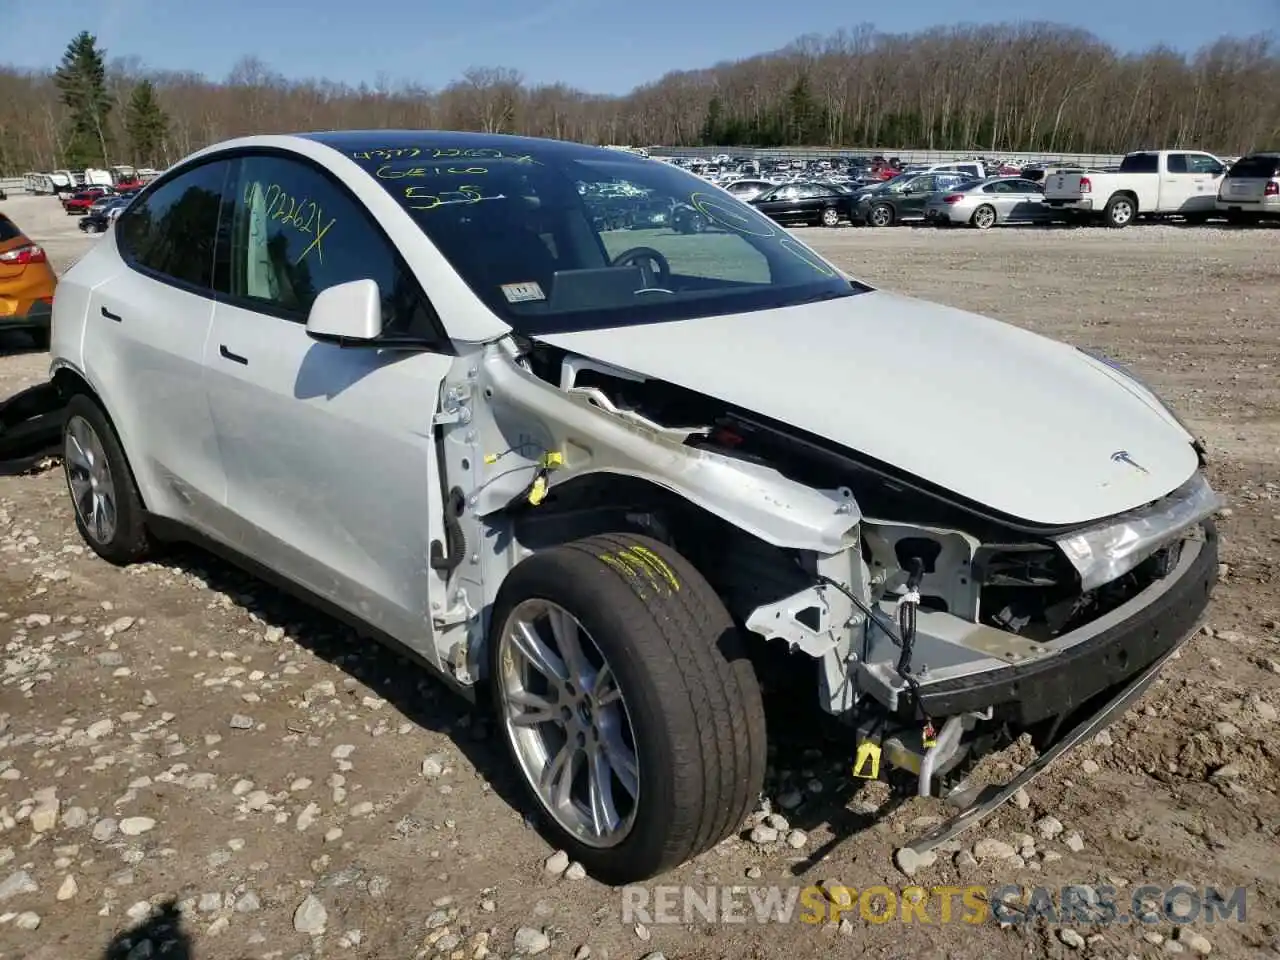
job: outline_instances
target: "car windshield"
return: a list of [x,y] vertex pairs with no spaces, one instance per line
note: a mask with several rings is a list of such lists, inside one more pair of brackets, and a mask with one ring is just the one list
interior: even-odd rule
[[0,214],[0,243],[7,242],[23,236],[14,223],[4,215]]
[[777,308],[859,293],[869,288],[852,282],[770,219],[700,179],[671,165],[626,156],[614,157],[557,145],[543,154],[531,154],[523,145],[518,149],[444,149],[433,145],[348,151],[407,212],[475,294],[518,333],[528,335],[657,322]]

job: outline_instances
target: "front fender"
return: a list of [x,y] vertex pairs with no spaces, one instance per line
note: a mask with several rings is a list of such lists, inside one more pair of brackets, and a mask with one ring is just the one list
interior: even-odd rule
[[854,544],[861,515],[850,489],[817,490],[787,478],[771,468],[685,445],[689,431],[665,428],[629,411],[607,408],[607,401],[584,392],[570,393],[540,379],[517,364],[508,347],[500,343],[488,347],[481,367],[482,395],[490,417],[477,418],[482,442],[497,455],[484,481],[473,495],[473,508],[480,517],[500,511],[529,486],[545,453],[559,453],[561,464],[547,476],[552,486],[593,472],[639,478],[670,491],[753,536],[778,547],[835,554]]

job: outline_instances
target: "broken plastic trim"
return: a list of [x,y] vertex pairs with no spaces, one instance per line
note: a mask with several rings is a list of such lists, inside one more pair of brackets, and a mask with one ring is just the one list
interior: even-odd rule
[[0,403],[0,460],[10,468],[20,460],[23,464],[60,452],[61,437],[66,401],[53,382],[49,381],[23,390]]
[[1148,506],[1110,518],[1101,523],[1056,539],[1056,543],[1080,575],[1083,591],[1090,591],[1127,573],[1178,536],[1216,513],[1225,506],[1225,500],[1211,488],[1203,473],[1197,470],[1187,482],[1163,499]]
[[1112,699],[1080,723],[1007,783],[985,787],[975,784],[961,784],[948,794],[947,803],[962,809],[959,813],[906,846],[913,852],[923,855],[986,819],[1013,796],[1019,788],[1025,787],[1047,770],[1058,758],[1074,749],[1087,738],[1106,728],[1145,692],[1166,664],[1198,630],[1198,624],[1190,630],[1161,657],[1116,694]]

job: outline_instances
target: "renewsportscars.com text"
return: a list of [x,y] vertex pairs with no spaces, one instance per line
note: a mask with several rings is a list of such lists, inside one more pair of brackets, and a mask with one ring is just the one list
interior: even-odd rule
[[1142,885],[1125,894],[1110,886],[1070,885],[1061,888],[981,885],[890,888],[878,885],[861,889],[829,885],[821,886],[627,886],[622,889],[622,922],[650,925],[709,923],[739,924],[800,923],[818,924],[849,919],[870,923],[967,924],[999,923],[1018,924],[1042,920],[1050,924],[1182,924],[1246,920],[1246,891],[1242,886],[1221,891],[1213,887]]

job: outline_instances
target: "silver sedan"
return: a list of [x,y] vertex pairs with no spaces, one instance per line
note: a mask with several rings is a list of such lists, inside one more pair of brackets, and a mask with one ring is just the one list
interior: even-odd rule
[[948,192],[939,193],[931,198],[925,209],[925,221],[940,226],[967,224],[980,229],[988,229],[996,225],[1033,222],[1048,222],[1051,218],[1049,209],[1044,204],[1044,187],[1034,181],[1012,177],[990,179]]

